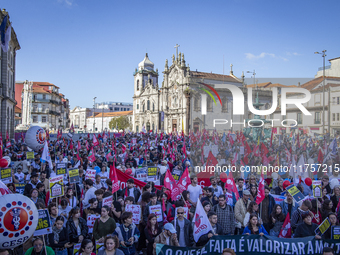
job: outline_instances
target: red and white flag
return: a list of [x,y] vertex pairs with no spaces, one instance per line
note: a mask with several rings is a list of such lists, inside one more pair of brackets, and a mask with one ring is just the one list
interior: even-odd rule
[[195,214],[193,219],[194,227],[194,232],[193,230],[194,238],[195,242],[198,242],[199,238],[203,235],[209,233],[207,232],[212,231],[212,228],[206,213],[199,199],[198,198]]
[[164,183],[164,187],[170,190],[171,194],[171,199],[174,201],[178,200],[178,196],[180,195],[180,190],[177,185],[176,182],[168,169],[165,176]]
[[92,163],[96,160],[93,149],[92,147],[91,150],[88,156],[88,160]]
[[177,184],[181,194],[185,189],[186,191],[188,187],[191,183],[190,177],[189,176],[188,167],[187,167],[179,180]]
[[99,145],[99,143],[94,133],[93,135],[93,140],[92,144],[93,142],[93,146],[95,146]]
[[290,216],[288,212],[287,215],[282,227],[282,228],[279,234],[279,238],[291,238],[291,233],[292,233],[291,229]]
[[114,165],[110,167],[110,173],[109,177],[112,181],[112,193],[113,193],[119,190],[119,183],[117,175],[115,166]]
[[265,197],[265,189],[264,191],[265,186],[263,167],[262,169],[261,176],[259,184],[258,191],[256,199],[256,203],[259,204],[262,202]]
[[240,199],[239,198],[239,194],[234,180],[231,170],[230,172],[225,185],[226,190],[232,192],[230,193],[234,193],[235,195],[236,200]]

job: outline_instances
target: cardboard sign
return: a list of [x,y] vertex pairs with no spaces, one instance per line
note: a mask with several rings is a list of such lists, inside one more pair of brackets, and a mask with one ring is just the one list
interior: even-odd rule
[[125,211],[132,212],[133,217],[132,218],[132,223],[137,224],[141,223],[140,222],[141,216],[141,206],[139,205],[135,205],[127,204],[125,210]]
[[[188,207],[182,207],[184,210],[184,218],[188,219],[188,214],[189,212]],[[178,208],[176,208],[175,211],[175,220],[178,216],[177,211]]]
[[291,185],[286,188],[286,189],[289,193],[289,194],[293,196],[294,200],[298,203],[304,199],[305,197],[295,185]]
[[88,169],[86,170],[85,179],[90,179],[94,181],[95,183],[95,180],[96,170],[92,169]]
[[100,215],[97,216],[96,214],[90,214],[92,215],[88,215],[87,218],[88,233],[93,233],[93,229],[95,221],[98,218],[100,218]]
[[34,159],[34,152],[33,151],[30,151],[26,152],[26,159]]
[[285,196],[279,195],[275,195],[271,194],[272,198],[273,196],[276,204],[280,204],[285,198]]
[[105,243],[99,243],[97,240],[96,243],[96,254],[97,252],[97,255],[100,250],[104,250],[105,249],[104,244]]
[[313,194],[314,198],[322,198],[322,181],[320,180],[316,180],[318,181],[314,181],[312,182]]
[[137,138],[132,138],[131,141],[134,146],[137,142]]
[[79,183],[80,179],[79,181],[79,169],[69,169],[69,181],[71,184],[74,183]]
[[328,216],[318,227],[315,231],[315,235],[316,234],[320,236],[324,234],[331,225],[330,220],[329,222]]
[[39,217],[38,219],[38,223],[36,229],[34,233],[34,236],[37,236],[44,235],[52,233],[52,229],[51,222],[49,214],[48,209],[41,209],[43,210],[38,210]]
[[73,251],[73,255],[79,255],[80,253],[81,243],[76,243],[75,245],[74,243]]
[[56,175],[62,175],[67,174],[67,167],[66,163],[57,163],[56,166]]
[[338,240],[340,239],[340,226],[332,226],[331,231],[331,239]]
[[157,167],[148,167],[148,169],[147,176],[150,177],[156,177],[157,175]]
[[5,184],[12,183],[12,169],[10,168],[2,168],[0,174],[1,174],[1,178],[0,178],[3,183]]
[[157,222],[159,222],[163,221],[163,217],[161,205],[157,204],[159,205],[149,206],[149,212],[150,214],[153,213],[157,216]]
[[174,171],[173,169],[172,175],[175,181],[178,181],[180,178],[182,174],[182,171],[177,169],[175,169]]
[[140,169],[136,169],[135,172],[136,178],[142,181],[146,180],[147,178],[147,168],[138,168]]
[[53,177],[49,179],[50,189],[50,198],[61,197],[59,196],[64,196],[64,190],[63,179],[63,175],[59,175],[54,177]]
[[102,206],[106,205],[110,207],[111,207],[113,199],[113,196],[108,196],[110,197],[103,198],[102,202]]
[[16,192],[23,195],[24,193],[24,191],[26,184],[22,183],[15,183],[14,186],[15,184]]

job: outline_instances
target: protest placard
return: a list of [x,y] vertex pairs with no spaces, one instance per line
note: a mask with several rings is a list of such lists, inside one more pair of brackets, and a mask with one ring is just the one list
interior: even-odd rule
[[108,196],[110,197],[103,198],[102,202],[102,206],[106,205],[110,207],[111,207],[113,199],[113,196]]
[[26,154],[26,159],[34,159],[34,152],[32,151],[27,151]]
[[91,233],[93,233],[93,229],[95,221],[98,218],[100,218],[100,215],[92,214],[88,215],[87,216],[87,223],[89,235]]
[[86,170],[85,179],[90,179],[94,181],[95,181],[96,170],[92,169],[88,169]]
[[180,178],[182,174],[182,171],[177,169],[174,169],[172,173],[172,175],[175,181],[178,181]]
[[314,198],[322,198],[322,182],[321,180],[317,180],[312,182],[313,194]]
[[14,186],[15,184],[16,191],[20,194],[24,194],[24,191],[26,184],[22,183],[15,183]]
[[163,221],[163,217],[161,205],[157,205],[151,206],[150,204],[149,208],[149,212],[150,214],[153,213],[157,216],[157,222],[159,222]]
[[317,227],[319,228],[315,229],[315,234],[321,236],[324,234],[331,225],[331,224],[328,217]]
[[52,198],[59,197],[64,195],[63,177],[63,175],[57,175],[59,176],[52,177],[49,179],[50,189],[50,197]]
[[69,169],[69,181],[71,184],[74,183],[79,183],[79,169]]
[[332,226],[331,233],[331,239],[338,240],[340,239],[340,226]]
[[271,195],[274,199],[276,204],[280,204],[285,198],[285,196],[279,195],[275,195],[271,194]]
[[132,138],[131,141],[134,146],[137,142],[137,138]]
[[74,243],[73,251],[73,255],[79,255],[80,253],[81,243],[76,243],[75,245]]
[[66,163],[57,163],[56,166],[56,175],[63,175],[67,173],[67,167]]
[[10,168],[2,168],[0,172],[1,174],[1,178],[0,176],[1,181],[5,184],[11,183],[12,181],[12,169]]
[[34,233],[34,236],[46,235],[52,233],[52,228],[49,214],[48,209],[40,209],[42,210],[38,210],[39,217],[38,219],[38,223],[36,229]]
[[105,243],[99,243],[97,240],[96,243],[96,249],[97,255],[100,250],[104,250],[105,249],[104,244]]
[[148,169],[147,176],[150,177],[156,177],[157,175],[157,167],[148,167]]
[[136,178],[142,181],[146,180],[147,178],[147,168],[139,168],[135,170],[135,172]]
[[304,199],[305,198],[303,194],[300,191],[295,185],[291,185],[286,188],[286,189],[290,194],[291,195],[293,196],[294,200],[298,203]]
[[125,211],[132,212],[133,217],[132,218],[132,223],[137,224],[141,223],[140,222],[141,216],[141,209],[140,205],[137,205],[127,204],[125,210]]

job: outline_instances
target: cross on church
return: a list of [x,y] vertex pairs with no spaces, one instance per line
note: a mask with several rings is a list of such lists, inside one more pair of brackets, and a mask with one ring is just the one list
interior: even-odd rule
[[180,45],[176,44],[177,45],[173,47],[176,48],[176,60],[178,57],[178,47],[180,47]]
[[230,74],[233,74],[233,69],[232,71],[233,64],[230,64],[230,69],[231,67]]

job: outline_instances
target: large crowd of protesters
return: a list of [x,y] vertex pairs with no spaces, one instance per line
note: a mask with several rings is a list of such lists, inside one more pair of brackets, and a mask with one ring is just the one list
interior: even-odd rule
[[[321,139],[303,133],[291,135],[287,134],[275,135],[270,139],[254,141],[244,137],[242,133],[226,134],[205,131],[186,135],[174,133],[124,133],[117,135],[98,135],[99,145],[93,146],[92,134],[80,137],[79,142],[67,137],[48,142],[53,168],[41,160],[42,151],[35,151],[33,160],[26,159],[26,153],[29,149],[23,141],[12,142],[11,146],[3,149],[3,155],[11,158],[13,182],[6,185],[12,192],[17,193],[16,184],[25,184],[23,194],[31,199],[38,209],[48,209],[53,232],[43,238],[40,236],[32,237],[22,246],[17,248],[23,254],[46,254],[71,255],[75,244],[81,244],[79,254],[84,255],[156,254],[156,243],[182,247],[201,247],[207,244],[213,235],[268,235],[278,237],[289,213],[293,238],[313,236],[317,239],[331,239],[330,227],[322,236],[315,234],[315,229],[328,217],[332,226],[339,225],[340,213],[338,209],[340,194],[340,185],[331,186],[331,180],[337,179],[340,160],[340,151],[337,138]],[[265,197],[260,204],[256,203],[261,172],[240,172],[241,166],[278,165],[288,166],[304,157],[304,162],[310,164],[327,164],[327,171],[308,171],[309,178],[322,180],[322,198],[314,198],[312,188],[305,183],[303,178],[288,172],[266,173]],[[216,165],[224,166],[233,165],[238,170],[232,173],[239,195],[239,200],[228,198],[225,184],[218,173],[211,173],[203,186],[198,170],[210,163],[202,151],[210,147],[217,146]],[[68,169],[75,168],[79,169],[79,183],[70,183],[68,177],[64,178],[65,196],[51,199],[49,195],[49,178],[56,176],[56,167],[57,163],[66,163]],[[171,199],[171,190],[164,187],[164,178],[167,171],[183,173],[187,168],[189,172],[191,183],[176,201]],[[212,231],[201,236],[197,242],[194,241],[192,220],[199,199],[212,227]],[[138,167],[157,166],[157,182],[153,181],[145,182],[144,188],[136,187],[135,183]],[[109,174],[112,167],[130,176],[125,186],[112,193],[113,184]],[[308,198],[298,204],[283,185],[286,180],[294,184]],[[125,210],[127,205],[140,205],[142,211],[139,224],[133,224],[133,212]],[[149,207],[157,204],[162,205],[163,221],[158,221],[157,216],[149,211]],[[95,179],[85,179],[87,169],[96,169]],[[98,216],[90,232],[88,220],[89,214]],[[112,205],[102,205],[103,199],[113,196]],[[277,204],[273,195],[285,196],[283,200]],[[96,251],[96,243],[103,243],[101,251]],[[232,249],[226,249],[223,254],[236,254]],[[95,155],[94,161],[88,158],[92,151]],[[0,255],[9,254],[1,250]]]

